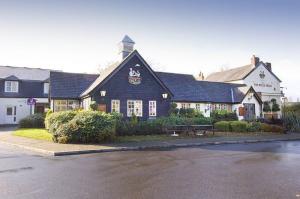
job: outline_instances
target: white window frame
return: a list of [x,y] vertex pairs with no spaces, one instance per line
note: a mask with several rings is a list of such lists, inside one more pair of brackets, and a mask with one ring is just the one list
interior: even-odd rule
[[53,103],[54,109],[55,113],[56,112],[60,111],[73,110],[80,107],[79,101],[77,100],[54,100],[54,105]]
[[201,111],[201,104],[200,103],[196,103],[195,106],[195,108],[197,111]]
[[116,113],[120,113],[120,100],[111,100],[111,113],[115,112]]
[[157,110],[156,101],[155,100],[151,100],[150,102],[149,100],[149,116],[152,117],[156,117],[157,115]]
[[47,82],[45,82],[43,86],[44,92],[43,90],[44,94],[49,94],[49,83]]
[[182,103],[181,106],[182,109],[187,109],[191,107],[191,104],[189,103]]
[[143,115],[143,101],[141,100],[127,100],[127,117],[132,117],[133,114],[138,117],[142,117]]
[[5,92],[18,93],[19,89],[19,82],[17,81],[5,81]]

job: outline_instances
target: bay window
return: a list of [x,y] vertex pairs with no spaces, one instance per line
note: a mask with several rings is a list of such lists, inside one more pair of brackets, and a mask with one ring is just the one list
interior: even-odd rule
[[132,117],[134,115],[140,117],[142,117],[143,113],[142,106],[142,100],[127,100],[127,115],[128,117]]

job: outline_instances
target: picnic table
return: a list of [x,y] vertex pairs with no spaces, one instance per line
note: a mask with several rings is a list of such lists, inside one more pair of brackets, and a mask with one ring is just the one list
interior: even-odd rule
[[212,125],[173,125],[166,128],[166,132],[169,134],[170,132],[174,134],[172,135],[176,135],[176,133],[186,133],[184,134],[189,135],[191,132],[194,135],[204,135],[209,131],[213,132],[213,136],[214,134],[214,126]]

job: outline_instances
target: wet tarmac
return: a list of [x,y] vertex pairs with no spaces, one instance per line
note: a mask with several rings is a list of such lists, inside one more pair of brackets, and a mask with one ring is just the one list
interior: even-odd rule
[[223,199],[236,198],[240,199],[257,198],[277,199],[300,198],[300,142],[274,142],[269,143],[209,146],[205,147],[125,152],[118,152],[57,157],[43,157],[9,147],[0,146],[0,198],[57,198],[99,198],[150,199],[154,198],[169,199],[201,198]]

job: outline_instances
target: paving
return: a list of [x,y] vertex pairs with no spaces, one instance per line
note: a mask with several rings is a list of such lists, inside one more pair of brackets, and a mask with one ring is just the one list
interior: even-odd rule
[[176,139],[165,141],[152,141],[130,142],[124,143],[102,144],[60,144],[47,141],[26,138],[10,135],[14,128],[7,128],[3,130],[0,128],[0,143],[22,148],[36,152],[41,154],[54,156],[71,155],[78,154],[95,153],[106,152],[119,151],[140,150],[158,148],[182,147],[201,146],[209,145],[230,144],[253,143],[260,142],[283,141],[287,141],[300,140],[300,133],[290,134],[279,134],[261,136],[233,137],[224,137],[202,138],[196,138]]

